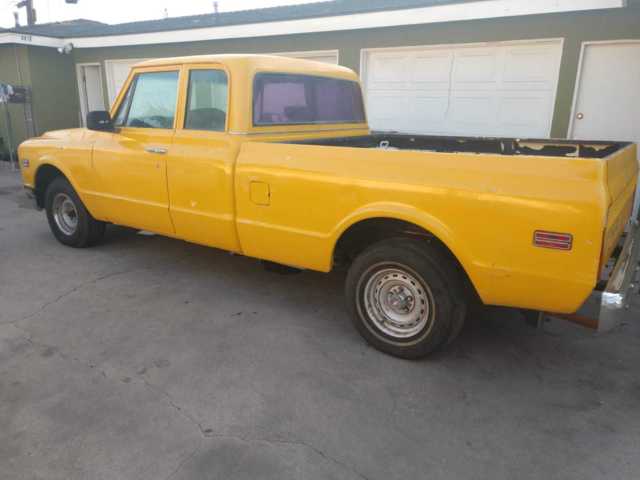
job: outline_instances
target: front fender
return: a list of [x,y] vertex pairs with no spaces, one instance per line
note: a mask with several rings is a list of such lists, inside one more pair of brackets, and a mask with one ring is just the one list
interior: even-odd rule
[[[35,189],[37,195],[44,196],[44,187],[40,184],[44,179],[39,179],[39,175],[44,168],[53,168],[60,172],[67,179],[78,195],[89,212],[94,215],[93,209],[88,197],[83,186],[87,184],[86,179],[90,169],[90,152],[74,151],[69,151],[60,147],[49,147],[46,152],[42,152],[38,157],[37,152],[29,153],[28,148],[25,152],[25,157],[31,159],[31,164],[29,168],[22,168],[23,179],[26,186],[30,186]],[[63,152],[69,154],[69,158],[61,156]]]

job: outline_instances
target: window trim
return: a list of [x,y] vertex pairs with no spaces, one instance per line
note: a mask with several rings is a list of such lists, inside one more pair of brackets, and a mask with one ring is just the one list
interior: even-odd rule
[[[320,126],[333,125],[362,125],[367,123],[366,112],[363,91],[358,81],[327,75],[315,75],[296,72],[276,71],[256,71],[253,76],[251,97],[250,100],[250,107],[251,125],[255,128],[267,128],[285,126],[312,126],[316,125]],[[256,96],[256,88],[257,78],[261,75],[290,75],[302,77],[335,80],[339,80],[355,84],[358,88],[361,105],[362,115],[361,121],[324,121],[302,122],[263,123],[256,123],[254,113],[254,103]]]
[[[182,116],[179,128],[181,130],[191,132],[227,133],[229,128],[230,113],[231,105],[231,97],[230,93],[231,89],[231,84],[229,72],[221,65],[199,65],[195,66],[189,66],[184,70],[185,78],[184,82],[185,86],[184,104],[182,106]],[[189,101],[191,73],[193,70],[219,71],[224,73],[227,83],[227,108],[225,114],[225,122],[224,129],[220,130],[208,130],[188,128],[185,127],[189,105]]]
[[[114,119],[116,119],[122,106],[126,107],[126,111],[124,114],[123,121],[122,125],[113,125],[117,128],[133,128],[126,125],[133,97],[137,85],[138,75],[140,74],[136,73],[127,88],[122,99],[115,112]],[[127,101],[127,97],[130,100],[126,106],[121,103]],[[131,89],[131,95],[132,96],[128,97],[129,92]]]
[[[180,90],[182,70],[179,66],[171,66],[171,67],[140,69],[133,69],[130,75],[131,79],[125,82],[125,86],[120,93],[113,107],[113,112],[112,119],[115,119],[123,102],[125,101],[128,92],[132,87],[131,96],[131,100],[127,106],[127,111],[124,120],[125,125],[115,126],[118,129],[130,129],[146,131],[175,131],[179,112],[180,98]],[[130,113],[130,109],[133,102],[133,97],[136,92],[138,80],[141,74],[164,73],[169,72],[174,72],[178,74],[176,88],[176,101],[174,109],[173,123],[171,128],[137,127],[126,125]]]

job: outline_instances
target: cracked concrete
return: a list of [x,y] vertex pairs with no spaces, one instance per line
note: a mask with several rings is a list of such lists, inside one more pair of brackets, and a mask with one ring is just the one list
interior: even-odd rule
[[102,246],[78,251],[58,244],[50,234],[43,214],[27,209],[16,174],[0,171],[0,364],[0,478],[23,479],[308,479],[325,478],[366,480],[420,478],[562,479],[637,478],[640,470],[637,446],[640,440],[639,309],[630,310],[628,323],[615,333],[600,337],[564,322],[551,321],[542,332],[527,327],[514,312],[496,309],[483,320],[472,322],[449,350],[424,362],[405,362],[385,356],[367,347],[351,327],[343,307],[341,274],[280,276],[263,272],[257,261],[160,237],[141,236],[128,229],[111,227]]

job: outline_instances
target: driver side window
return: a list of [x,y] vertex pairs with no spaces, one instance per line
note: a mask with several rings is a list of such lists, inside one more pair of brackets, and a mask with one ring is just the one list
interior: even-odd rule
[[114,122],[115,126],[122,126],[140,128],[173,129],[176,107],[179,71],[170,71],[168,72],[153,72],[137,74],[130,86],[128,91],[120,106]]

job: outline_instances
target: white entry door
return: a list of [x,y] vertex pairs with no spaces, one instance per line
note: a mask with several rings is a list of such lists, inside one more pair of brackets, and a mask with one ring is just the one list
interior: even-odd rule
[[[640,41],[623,41],[619,42],[593,43],[584,45],[580,70],[570,131],[571,138],[589,140],[607,140],[640,142]],[[637,215],[640,191],[636,196],[635,212]]]
[[104,97],[102,86],[102,72],[99,64],[77,64],[78,85],[78,89],[80,97],[81,115],[81,124],[84,125],[87,113],[93,111],[105,110]]
[[404,132],[447,135],[533,137],[549,137],[551,129],[562,49],[562,40],[543,40],[522,42],[503,42],[449,46],[414,47],[364,50],[362,76],[364,82],[369,123],[375,130],[395,130]]

